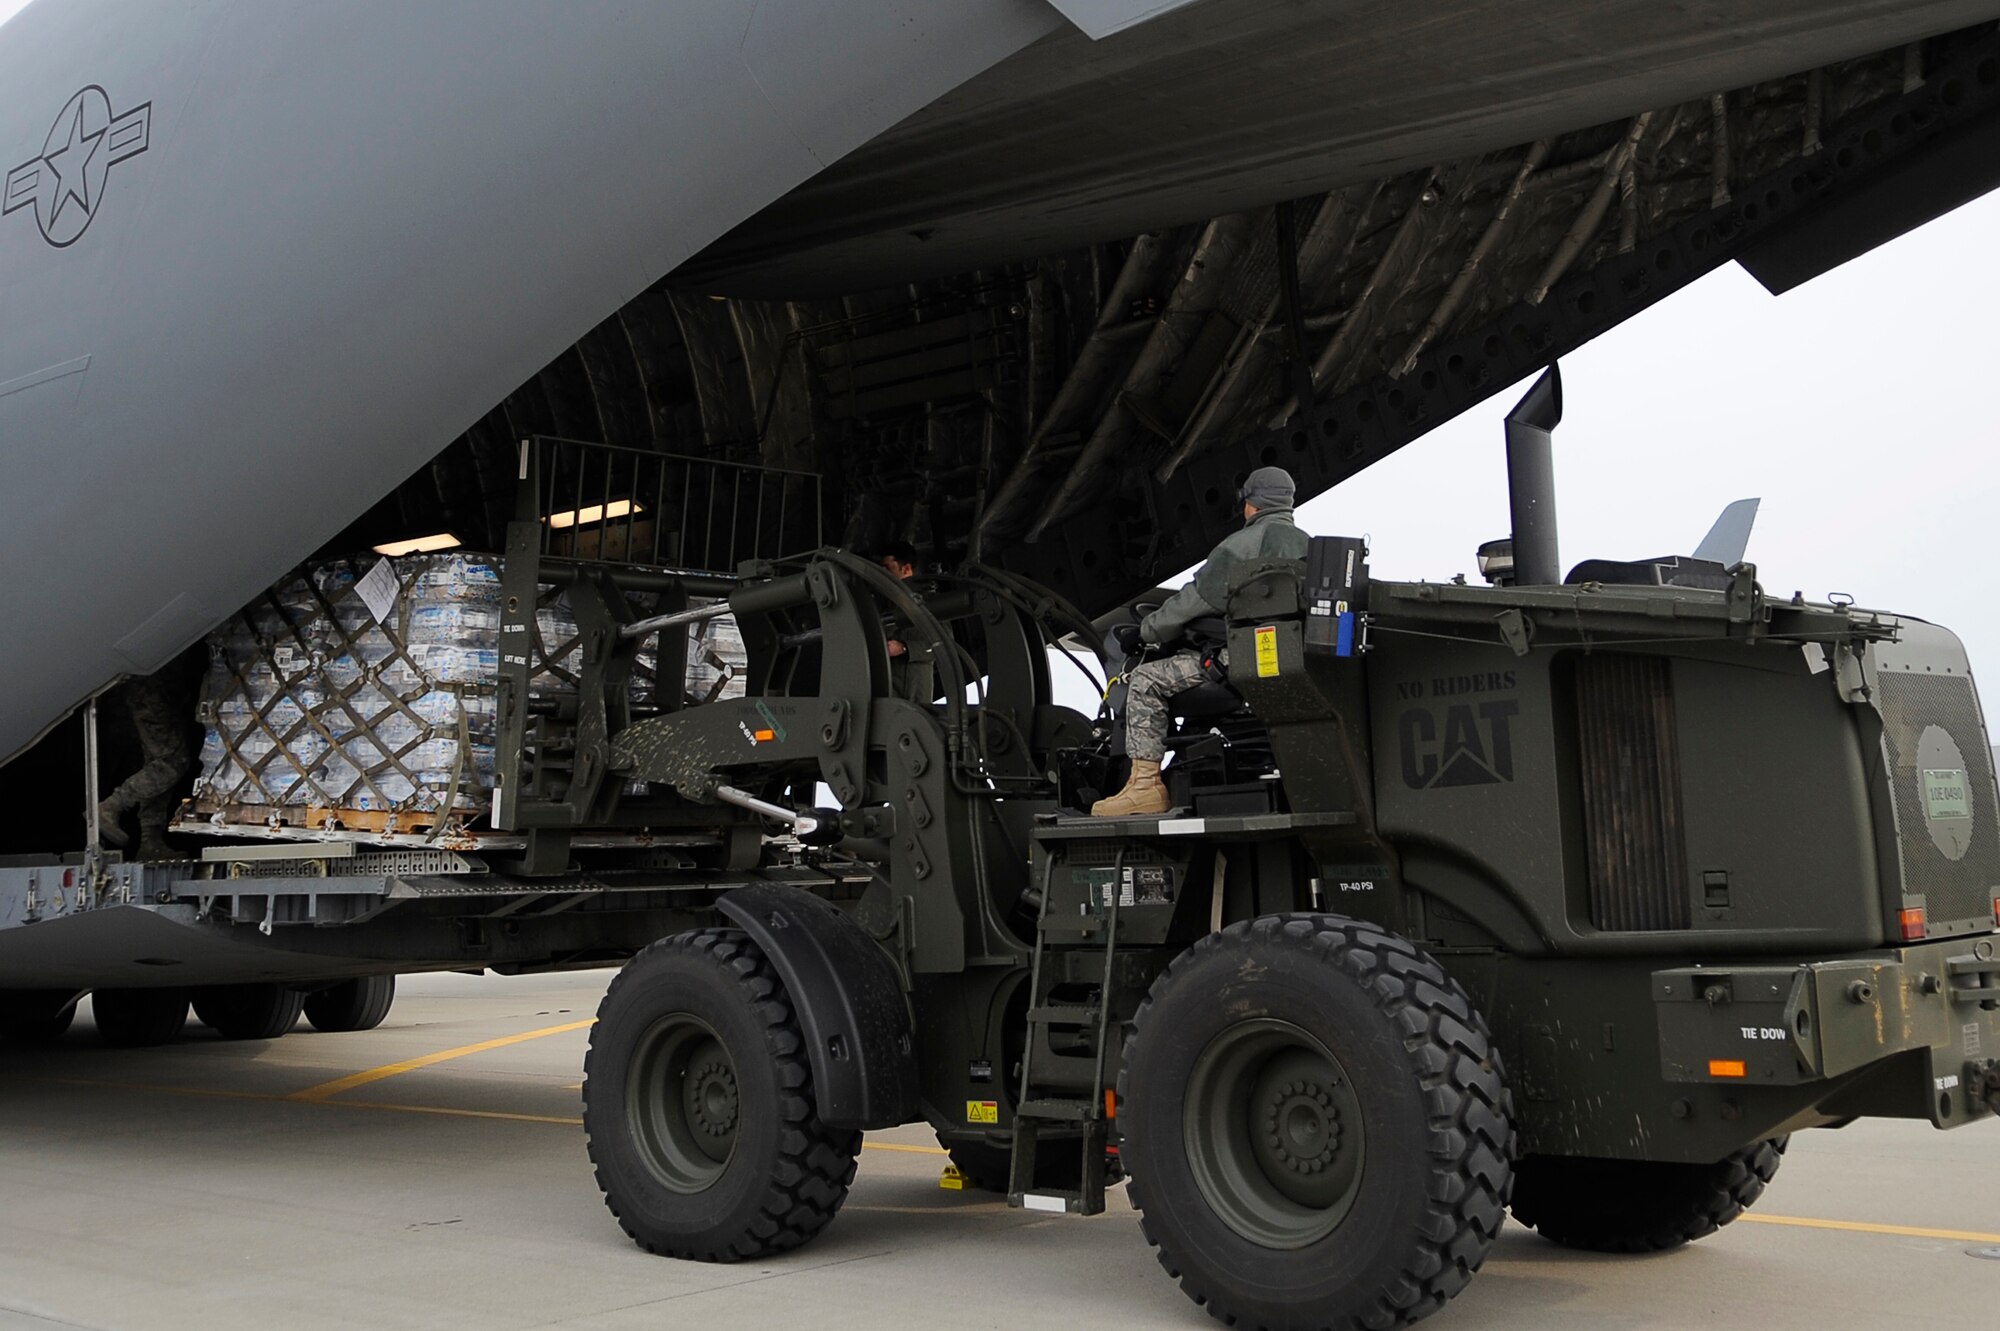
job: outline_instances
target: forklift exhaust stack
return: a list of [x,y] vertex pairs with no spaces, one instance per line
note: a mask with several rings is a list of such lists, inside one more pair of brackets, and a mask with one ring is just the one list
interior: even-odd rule
[[1561,583],[1552,453],[1552,432],[1563,416],[1559,367],[1552,364],[1509,413],[1505,421],[1512,530],[1513,584],[1520,586],[1549,586]]

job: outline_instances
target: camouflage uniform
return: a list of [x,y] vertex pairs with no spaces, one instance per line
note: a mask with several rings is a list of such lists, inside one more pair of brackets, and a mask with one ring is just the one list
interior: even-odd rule
[[[1245,527],[1218,542],[1194,580],[1141,620],[1137,635],[1146,642],[1163,646],[1182,640],[1194,621],[1222,614],[1239,568],[1251,571],[1268,562],[1304,559],[1310,541],[1292,522],[1295,481],[1284,469],[1268,465],[1248,474],[1236,496],[1246,515]],[[1091,805],[1092,817],[1142,816],[1167,811],[1171,798],[1160,772],[1171,715],[1169,700],[1210,678],[1199,653],[1184,649],[1164,658],[1135,666],[1126,673],[1123,721],[1125,747],[1132,770],[1122,790]],[[1114,650],[1131,648],[1126,634],[1114,631]]]
[[[1270,500],[1240,529],[1217,545],[1194,579],[1142,622],[1141,635],[1146,642],[1162,644],[1177,640],[1191,620],[1223,614],[1231,570],[1270,559],[1304,559],[1309,539],[1293,525],[1290,476],[1274,468],[1263,469],[1283,478],[1283,500]],[[1133,760],[1159,762],[1164,755],[1163,743],[1171,723],[1168,705],[1170,698],[1208,679],[1198,653],[1185,651],[1135,667],[1127,676],[1129,689],[1124,720],[1127,752]]]
[[1193,619],[1224,614],[1231,578],[1238,569],[1271,560],[1304,560],[1310,539],[1294,525],[1289,476],[1278,468],[1263,468],[1253,478],[1269,472],[1284,478],[1284,500],[1267,500],[1240,530],[1224,538],[1211,552],[1194,579],[1141,622],[1141,635],[1146,642],[1164,645],[1174,642]]
[[98,811],[103,839],[114,847],[128,844],[129,836],[119,824],[127,810],[138,808],[141,837],[140,859],[169,859],[175,854],[165,839],[167,826],[179,800],[179,784],[194,757],[189,739],[185,712],[169,689],[158,680],[144,677],[130,680],[110,695],[125,707],[137,734],[144,764],[100,803]]
[[1127,755],[1138,761],[1160,762],[1164,755],[1164,744],[1171,722],[1168,705],[1169,699],[1209,679],[1199,653],[1182,651],[1135,667],[1126,674],[1128,688],[1124,719]]

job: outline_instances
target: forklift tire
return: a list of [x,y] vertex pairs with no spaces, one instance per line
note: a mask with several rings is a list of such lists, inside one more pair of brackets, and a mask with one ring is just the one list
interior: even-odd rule
[[1558,1245],[1585,1251],[1633,1254],[1666,1251],[1707,1236],[1738,1218],[1758,1200],[1778,1169],[1789,1140],[1788,1136],[1742,1148],[1713,1165],[1529,1155],[1518,1162],[1512,1208],[1516,1219]]
[[1484,1020],[1460,986],[1427,953],[1372,924],[1330,915],[1299,913],[1243,921],[1197,942],[1159,977],[1136,1015],[1120,1080],[1119,1127],[1132,1200],[1162,1264],[1211,1315],[1231,1325],[1389,1328],[1409,1324],[1440,1309],[1478,1270],[1505,1221],[1514,1137],[1511,1098]]
[[[1003,1196],[1009,1194],[1012,1157],[1011,1148],[981,1141],[942,1142],[950,1159],[970,1188]],[[1082,1162],[1080,1140],[1046,1136],[1038,1143],[1035,1187],[1051,1191],[1075,1191],[1081,1187]],[[1123,1170],[1117,1157],[1107,1157],[1106,1186],[1123,1181]]]
[[72,990],[17,990],[0,992],[0,1042],[27,1045],[42,1045],[54,1043],[66,1033],[74,1019],[78,995]]
[[201,987],[193,991],[191,1001],[195,1017],[222,1038],[228,1040],[271,1040],[287,1034],[297,1022],[304,1002],[303,993],[272,982]]
[[635,956],[614,979],[601,1004],[586,1058],[583,1098],[588,1150],[607,1205],[625,1232],[650,1253],[686,1259],[728,1262],[766,1257],[798,1247],[817,1234],[841,1208],[855,1173],[861,1132],[826,1128],[818,1118],[808,1057],[796,1011],[774,967],[740,929],[702,929],[659,940]]
[[376,975],[347,980],[306,995],[303,1004],[304,1015],[315,1030],[328,1033],[360,1032],[375,1029],[387,1016],[395,998],[396,980],[395,975]]
[[119,1047],[141,1047],[165,1044],[180,1035],[188,1019],[189,991],[183,988],[105,989],[92,992],[91,999],[94,1020],[99,1036],[105,1043]]

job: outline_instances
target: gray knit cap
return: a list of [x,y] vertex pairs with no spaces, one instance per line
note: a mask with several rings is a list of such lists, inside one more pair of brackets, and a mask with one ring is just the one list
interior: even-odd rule
[[1289,472],[1277,466],[1263,466],[1251,472],[1244,482],[1239,494],[1240,502],[1251,504],[1261,511],[1274,508],[1291,508],[1294,504],[1296,485]]

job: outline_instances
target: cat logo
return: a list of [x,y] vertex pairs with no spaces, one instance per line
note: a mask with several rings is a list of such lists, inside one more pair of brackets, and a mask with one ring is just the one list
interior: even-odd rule
[[1398,721],[1403,781],[1413,790],[1505,783],[1515,780],[1509,721],[1519,713],[1518,703],[1510,698],[1453,704],[1444,709],[1442,723],[1433,709],[1421,707],[1405,710]]

